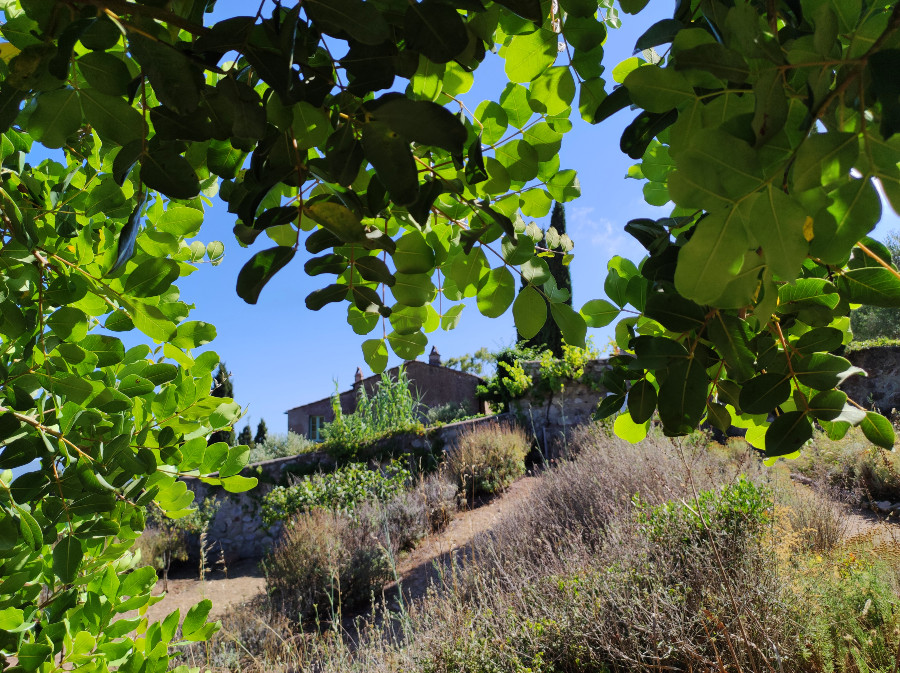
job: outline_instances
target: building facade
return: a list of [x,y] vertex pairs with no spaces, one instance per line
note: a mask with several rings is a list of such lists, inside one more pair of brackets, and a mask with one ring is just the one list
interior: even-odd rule
[[[487,404],[477,400],[475,388],[484,381],[477,376],[440,365],[440,354],[433,348],[428,363],[417,361],[408,361],[403,365],[411,388],[422,404],[423,412],[428,408],[440,406],[448,403],[465,405],[475,413],[487,413]],[[323,427],[334,420],[331,396],[307,404],[295,407],[287,411],[289,431],[316,441],[321,441]],[[360,388],[364,387],[367,393],[373,393],[382,375],[375,375],[365,378],[358,367],[352,389],[339,393],[340,406],[343,414],[354,413]],[[386,371],[393,378],[397,378],[399,366]]]

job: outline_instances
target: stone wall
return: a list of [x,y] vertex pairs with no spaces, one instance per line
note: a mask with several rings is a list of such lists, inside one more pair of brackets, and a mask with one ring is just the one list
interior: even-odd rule
[[[186,478],[185,482],[195,494],[195,502],[199,503],[208,497],[216,498],[219,508],[207,532],[207,544],[214,559],[222,552],[228,564],[240,559],[262,557],[280,535],[282,527],[280,522],[268,529],[262,522],[261,511],[263,497],[276,486],[290,484],[292,476],[298,477],[320,471],[334,470],[335,462],[326,452],[312,452],[292,457],[276,459],[248,465],[241,474],[248,477],[255,477],[260,481],[256,488],[242,494],[229,494],[219,487],[210,486],[195,478]],[[479,425],[505,419],[508,415],[496,415],[462,421],[428,429],[423,434],[405,433],[383,439],[367,448],[363,457],[375,461],[383,454],[407,455],[411,463],[427,460],[434,454],[452,447],[461,432]],[[199,554],[199,539],[192,540],[192,556]]]
[[586,363],[582,380],[566,382],[562,391],[551,393],[540,391],[540,362],[524,362],[523,367],[534,383],[531,394],[511,403],[511,409],[524,427],[535,435],[542,449],[545,458],[555,458],[565,452],[566,437],[573,428],[589,421],[601,398],[607,391],[597,382],[601,373],[609,367],[606,360],[598,359]]
[[841,385],[841,389],[852,399],[866,408],[873,408],[888,417],[893,408],[900,410],[900,346],[883,346],[870,348],[849,353],[844,356],[854,365],[866,371],[868,376],[855,375],[850,377]]

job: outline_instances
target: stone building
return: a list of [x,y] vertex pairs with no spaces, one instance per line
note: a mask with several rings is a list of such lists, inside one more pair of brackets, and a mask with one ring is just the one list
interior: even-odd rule
[[[464,404],[475,413],[487,413],[487,405],[476,398],[476,387],[484,381],[476,376],[443,366],[437,349],[433,347],[427,364],[416,360],[404,362],[404,366],[413,392],[419,397],[424,409],[449,404]],[[334,420],[331,396],[287,410],[288,430],[316,441],[321,440],[321,432],[324,425]],[[357,368],[353,388],[338,394],[343,414],[350,414],[355,410],[360,386],[364,387],[368,393],[373,393],[382,375],[374,375],[364,379],[361,368]],[[399,366],[386,371],[393,378],[397,378]]]

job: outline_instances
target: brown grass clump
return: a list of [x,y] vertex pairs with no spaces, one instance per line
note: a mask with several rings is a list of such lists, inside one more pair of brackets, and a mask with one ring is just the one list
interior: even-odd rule
[[517,478],[525,473],[525,458],[531,448],[531,441],[520,427],[515,424],[494,422],[470,428],[460,433],[455,444],[446,457],[447,472],[455,479],[460,489],[469,497],[498,494],[503,491]]

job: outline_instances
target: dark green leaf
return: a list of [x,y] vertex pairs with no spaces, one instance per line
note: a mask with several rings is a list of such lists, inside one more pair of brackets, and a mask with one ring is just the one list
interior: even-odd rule
[[140,140],[145,137],[145,126],[141,114],[123,99],[107,95],[93,89],[80,89],[79,96],[85,118],[98,133],[103,140],[108,140],[123,146],[135,140]]
[[303,7],[307,14],[322,32],[340,38],[349,35],[362,44],[379,45],[390,37],[389,25],[375,4],[358,0],[305,0]]
[[657,392],[653,384],[645,379],[642,379],[633,384],[628,393],[628,410],[634,422],[639,424],[645,422],[651,418],[656,408],[657,400]]
[[659,415],[666,436],[678,436],[691,433],[698,425],[706,408],[706,402],[709,382],[704,367],[699,358],[694,357],[687,359],[677,359],[669,367],[659,387],[658,400]]
[[414,100],[395,94],[386,94],[367,106],[376,120],[384,123],[394,132],[416,143],[443,148],[455,155],[462,154],[467,136],[467,131],[457,116],[441,106],[430,101]]
[[468,33],[461,16],[452,6],[433,0],[425,0],[420,3],[410,3],[406,10],[404,25],[404,34],[407,48],[419,52],[435,63],[446,63],[456,57],[467,47],[469,40]]
[[789,378],[777,373],[763,373],[746,382],[741,390],[739,400],[740,410],[749,414],[759,414],[771,412],[774,408],[783,403],[789,398],[791,389]]
[[861,429],[868,440],[874,444],[884,449],[893,450],[895,438],[893,427],[888,419],[878,413],[873,411],[868,411],[865,418],[860,424]]
[[53,550],[53,570],[56,576],[64,583],[68,584],[74,581],[82,562],[84,554],[81,541],[70,535],[66,535],[57,543]]
[[263,288],[275,274],[293,258],[295,251],[289,247],[279,246],[256,253],[244,266],[239,273],[237,281],[237,294],[246,302],[250,304],[256,303]]
[[813,428],[806,414],[801,411],[791,411],[778,416],[769,427],[765,434],[765,453],[767,457],[776,457],[786,455],[794,452],[801,448],[805,442],[812,438]]
[[344,301],[347,297],[349,286],[342,284],[332,284],[324,288],[316,290],[309,294],[306,298],[305,302],[307,307],[311,310],[319,310],[327,304]]
[[199,179],[188,161],[183,157],[172,151],[160,149],[150,151],[141,158],[141,178],[145,185],[175,199],[190,199],[198,195],[200,188]]
[[416,201],[418,193],[418,174],[408,141],[381,122],[369,122],[362,126],[362,146],[366,157],[373,166],[378,176],[389,192],[393,201],[400,205],[408,205]]

